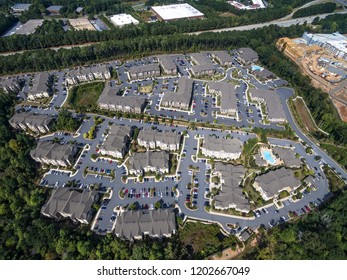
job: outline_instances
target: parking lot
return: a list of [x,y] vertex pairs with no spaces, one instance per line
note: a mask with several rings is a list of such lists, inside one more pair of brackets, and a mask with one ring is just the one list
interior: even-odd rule
[[[227,217],[213,214],[205,211],[205,206],[209,206],[210,200],[205,196],[209,191],[209,184],[206,179],[207,171],[210,167],[203,159],[193,160],[192,156],[196,154],[198,142],[196,136],[214,134],[218,137],[225,137],[229,134],[243,142],[255,136],[244,131],[222,131],[218,129],[198,128],[194,130],[189,130],[182,149],[184,156],[179,158],[177,173],[162,180],[158,181],[150,177],[144,177],[143,182],[130,178],[125,183],[121,177],[128,175],[126,167],[116,160],[104,157],[98,154],[99,146],[105,140],[105,132],[110,123],[150,129],[155,126],[157,130],[164,131],[170,129],[179,133],[186,131],[188,127],[167,124],[146,122],[122,118],[109,118],[102,116],[103,122],[98,125],[95,139],[90,140],[82,137],[94,124],[93,116],[87,114],[89,119],[84,120],[77,133],[73,135],[61,132],[42,137],[40,141],[51,141],[57,137],[62,144],[73,140],[83,151],[76,161],[73,171],[68,172],[61,168],[56,168],[49,171],[43,176],[40,185],[51,187],[67,187],[79,189],[95,189],[102,194],[110,190],[112,194],[108,199],[103,201],[93,226],[96,231],[101,234],[111,231],[116,219],[116,213],[120,208],[153,209],[157,207],[164,208],[178,206],[181,212],[188,216],[199,219],[219,222],[226,230],[228,222],[244,226],[256,227],[262,224],[269,227],[289,219],[289,214],[298,216],[311,211],[311,206],[318,205],[328,192],[328,183],[321,169],[321,165],[313,159],[317,153],[324,158],[325,154],[313,146],[315,153],[311,155],[306,154],[304,147],[297,142],[281,139],[269,139],[271,144],[295,147],[295,152],[305,159],[310,167],[314,169],[316,190],[303,195],[301,201],[293,202],[289,200],[283,201],[283,207],[279,209],[274,206],[267,206],[254,213],[255,217],[251,219],[244,219],[240,217]],[[148,114],[176,119],[183,119],[191,122],[216,123],[228,125],[234,125],[239,128],[257,127],[277,129],[284,129],[275,123],[271,123],[266,125],[262,123],[262,114],[259,107],[250,103],[245,94],[250,85],[257,88],[269,89],[275,87],[275,81],[260,82],[235,60],[233,67],[227,70],[217,69],[225,74],[223,81],[235,82],[231,72],[236,69],[243,78],[237,81],[236,93],[238,114],[238,119],[228,118],[218,114],[217,98],[206,91],[206,81],[194,79],[193,91],[190,109],[186,111],[179,111],[160,107],[160,100],[164,92],[174,91],[177,85],[178,77],[161,77],[139,81],[129,81],[126,71],[129,67],[154,62],[153,57],[127,62],[121,65],[117,62],[109,62],[110,66],[117,70],[121,89],[124,95],[135,96],[142,94],[148,96],[149,102],[145,111]],[[40,114],[58,114],[57,108],[63,105],[67,97],[67,90],[65,84],[65,71],[53,72],[56,78],[54,85],[55,92],[47,109],[37,106],[24,109]],[[184,55],[177,55],[175,62],[181,75],[188,76],[188,69],[192,66]],[[293,94],[289,89],[280,88],[276,90],[280,96],[284,105],[286,99]],[[150,93],[140,93],[140,87],[154,87]],[[194,209],[187,207],[186,202],[191,203]],[[194,185],[191,189],[186,188],[190,182]],[[97,154],[97,158],[93,161],[92,154]],[[325,163],[330,161],[325,157]]]

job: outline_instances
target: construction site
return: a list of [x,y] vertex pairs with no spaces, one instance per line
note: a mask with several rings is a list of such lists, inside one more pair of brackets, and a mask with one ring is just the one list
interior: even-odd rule
[[342,120],[347,122],[347,54],[346,50],[347,42],[347,38],[339,33],[329,34],[312,34],[304,33],[303,37],[292,39],[286,37],[278,39],[276,46],[281,51],[289,58],[296,63],[304,74],[310,77],[313,86],[319,88],[328,93],[334,104]]

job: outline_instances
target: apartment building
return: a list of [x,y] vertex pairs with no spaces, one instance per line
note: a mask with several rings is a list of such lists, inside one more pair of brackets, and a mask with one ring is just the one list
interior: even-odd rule
[[97,192],[93,190],[84,190],[81,192],[73,190],[66,188],[54,188],[50,197],[41,209],[41,214],[47,217],[59,220],[63,218],[70,218],[72,221],[87,224],[91,221],[93,212],[92,209],[92,205],[98,200],[99,196]]
[[132,131],[131,127],[118,125],[114,124],[110,126],[109,132],[106,139],[100,147],[100,152],[102,155],[106,155],[111,156],[117,158],[123,158],[127,151],[128,153],[131,136],[131,131]]
[[212,135],[208,135],[204,137],[203,142],[201,149],[202,154],[208,157],[227,160],[233,160],[237,159],[241,156],[242,150],[242,143],[240,140],[233,138],[218,138]]
[[160,69],[158,64],[146,64],[144,65],[134,66],[129,69],[129,76],[130,80],[140,80],[148,78],[152,78],[160,76]]
[[159,152],[155,151],[148,151],[144,153],[136,153],[129,157],[128,166],[128,170],[130,174],[137,175],[142,175],[147,172],[152,172],[164,174],[169,172],[169,153],[162,151]]
[[169,131],[160,131],[149,129],[144,129],[139,132],[139,134],[137,140],[139,145],[144,147],[148,149],[159,149],[167,151],[173,151],[178,150],[180,146],[181,136],[175,132]]
[[34,160],[43,164],[66,167],[73,165],[74,161],[75,161],[78,150],[76,146],[69,144],[64,144],[62,145],[57,143],[53,143],[49,141],[44,142],[40,141],[35,149],[30,152],[31,156]]
[[111,83],[107,83],[97,102],[100,109],[123,112],[131,113],[135,113],[139,114],[142,113],[147,103],[147,98],[140,96],[125,96],[119,95],[120,88],[116,86],[112,86]]
[[16,112],[11,118],[9,121],[10,125],[15,129],[25,131],[30,130],[36,133],[48,133],[51,129],[55,119],[53,116],[45,115],[39,115],[28,112]]

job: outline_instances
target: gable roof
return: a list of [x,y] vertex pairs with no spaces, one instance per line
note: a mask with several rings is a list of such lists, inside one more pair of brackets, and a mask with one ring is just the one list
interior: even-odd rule
[[167,235],[171,234],[176,228],[175,214],[172,209],[160,209],[156,210],[142,210],[136,211],[132,210],[123,212],[117,217],[115,229],[115,233],[117,236],[124,237],[131,239],[135,237],[140,236],[144,233],[152,235],[159,235],[157,236]]
[[132,170],[142,170],[147,167],[152,167],[157,169],[168,168],[169,168],[169,153],[162,151],[158,152],[154,151],[147,151],[144,153],[136,153],[133,155],[129,157],[129,169]]

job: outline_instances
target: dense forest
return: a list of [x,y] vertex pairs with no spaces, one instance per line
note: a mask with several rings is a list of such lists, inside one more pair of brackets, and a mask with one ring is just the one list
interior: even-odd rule
[[297,10],[293,15],[292,17],[295,18],[303,17],[320,14],[329,13],[333,12],[336,8],[337,7],[336,3],[333,3],[329,2],[327,3],[319,4],[310,6],[302,9]]
[[258,245],[254,250],[249,252],[242,257],[245,259],[254,259],[299,260],[306,259],[310,260],[325,259],[336,259],[343,260],[347,259],[347,192],[345,191],[336,196],[338,197],[323,209],[313,211],[303,219],[295,223],[287,223],[274,228],[268,232],[263,232],[259,239]]
[[[254,49],[259,53],[261,61],[264,65],[279,76],[288,80],[300,96],[304,98],[318,125],[330,134],[328,141],[343,145],[347,145],[347,124],[339,120],[335,110],[327,94],[311,86],[308,78],[300,74],[298,67],[276,50],[275,43],[277,39],[284,36],[293,37],[300,37],[308,27],[304,26],[292,26],[285,29],[274,25],[260,29],[240,32],[236,31],[219,33],[204,33],[199,35],[189,36],[181,34],[176,34],[168,36],[156,36],[138,37],[131,39],[109,41],[87,47],[70,49],[29,51],[21,54],[0,57],[1,74],[57,69],[112,59],[123,59],[163,52],[171,53],[176,52],[188,52],[211,49],[231,49],[248,46]],[[347,26],[344,15],[333,15],[317,22],[316,31],[329,32],[339,30],[344,33]]]
[[0,14],[0,34],[2,34],[14,25],[18,20],[13,16],[5,16],[5,14],[1,13]]
[[[48,190],[36,186],[39,176],[38,165],[30,158],[29,151],[35,144],[34,139],[26,135],[12,132],[7,122],[13,112],[14,97],[0,92],[0,183],[0,259],[201,259],[227,246],[235,247],[237,242],[233,236],[227,237],[221,234],[217,225],[209,226],[198,223],[189,223],[172,238],[161,241],[147,240],[130,244],[108,235],[102,237],[95,235],[86,228],[72,226],[66,223],[56,223],[40,217],[39,212],[48,194]],[[134,36],[129,38],[123,33],[123,40],[112,39],[102,43],[80,49],[42,50],[31,51],[18,55],[0,57],[1,74],[57,69],[112,59],[122,59],[164,52],[186,52],[213,49],[231,49],[248,46],[259,52],[261,63],[281,77],[289,81],[299,95],[303,96],[318,125],[330,133],[328,142],[347,146],[347,125],[336,117],[335,110],[326,93],[312,87],[308,78],[301,75],[297,66],[276,50],[274,45],[277,39],[284,36],[293,37],[301,36],[307,26],[293,26],[286,28],[272,26],[256,30],[237,32],[209,33],[191,36],[176,34],[177,30],[171,26],[159,23],[158,36],[151,36],[149,32],[144,36],[133,27]],[[319,212],[311,213],[302,221],[273,228],[271,232],[262,234],[258,247],[244,256],[248,259],[346,259],[347,223],[346,219],[347,193],[342,191],[335,201]],[[316,32],[330,32],[338,30],[342,33],[347,32],[347,23],[344,15],[334,15],[322,20],[316,19]],[[44,25],[38,33],[43,38],[51,32],[46,30],[51,28],[60,35],[58,25]],[[63,112],[60,117],[59,126],[72,125],[70,115]],[[92,33],[85,33],[86,39]],[[24,38],[31,36],[17,36]],[[167,27],[168,33],[164,33]]]
[[[0,164],[0,259],[115,259],[119,260],[128,259],[203,259],[209,255],[229,246],[235,247],[238,242],[234,236],[224,236],[217,225],[206,225],[199,223],[189,223],[172,238],[161,241],[150,239],[140,242],[131,243],[118,239],[111,235],[99,236],[89,231],[88,227],[73,225],[67,221],[59,223],[40,217],[40,210],[48,195],[49,190],[36,185],[39,179],[38,164],[32,160],[29,154],[30,150],[35,144],[35,140],[24,134],[11,131],[8,120],[12,114],[15,98],[0,91],[0,151],[1,155]],[[69,122],[69,116],[66,112],[59,116],[62,125]]]
[[[102,42],[112,40],[122,40],[142,36],[178,34],[184,33],[251,24],[269,21],[280,18],[290,13],[293,7],[304,4],[307,0],[298,0],[293,3],[284,0],[278,1],[274,1],[271,8],[254,11],[243,11],[237,10],[225,2],[214,0],[202,0],[198,2],[194,1],[188,2],[205,13],[206,11],[207,19],[203,20],[180,20],[173,22],[165,23],[161,22],[151,23],[142,23],[136,26],[131,25],[123,27],[122,29],[114,28],[111,30],[101,32],[97,31],[64,31],[61,21],[52,23],[46,22],[45,34],[39,31],[34,34],[28,35],[15,35],[8,37],[0,38],[0,52],[39,49],[63,45],[80,44],[91,42]],[[105,8],[110,7],[107,13],[129,12],[131,7],[116,1],[107,0],[101,1],[90,1],[89,6],[85,6],[86,12],[94,14],[100,13]],[[23,22],[30,18],[35,18],[35,13],[44,12],[46,3],[42,4],[36,4],[30,7],[29,11],[22,14],[20,20]],[[72,2],[69,6],[64,6],[62,10],[63,16],[68,16],[75,17],[72,11],[76,5]],[[233,16],[223,17],[219,16],[219,12],[231,12],[239,16]],[[161,1],[164,3],[178,1]],[[159,0],[154,3],[161,3]],[[117,10],[114,12],[112,7]],[[88,8],[92,10],[87,12]]]

